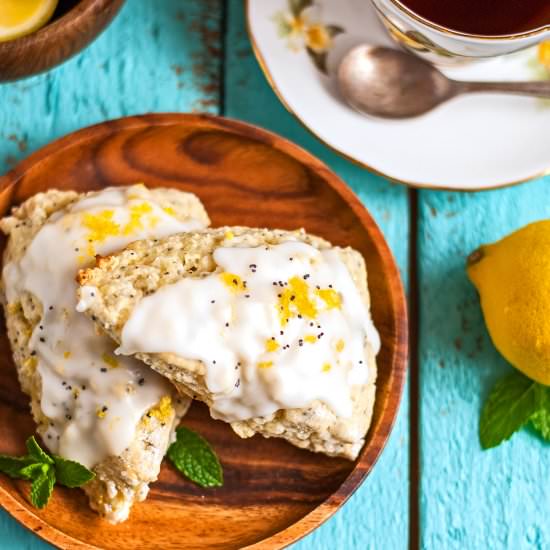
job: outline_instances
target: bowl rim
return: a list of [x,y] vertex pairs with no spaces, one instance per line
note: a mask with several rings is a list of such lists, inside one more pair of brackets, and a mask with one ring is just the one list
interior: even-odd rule
[[[251,550],[262,550],[266,548],[282,548],[306,536],[332,516],[361,485],[373,468],[385,447],[397,419],[408,369],[408,319],[406,298],[398,267],[391,251],[380,229],[366,208],[347,184],[323,162],[300,146],[280,135],[247,122],[210,114],[150,113],[105,121],[76,131],[59,138],[42,147],[20,162],[0,178],[0,192],[18,183],[27,172],[52,155],[83,144],[94,139],[115,134],[121,130],[137,129],[145,127],[174,126],[206,121],[215,127],[253,139],[287,154],[316,172],[348,205],[372,238],[372,244],[380,259],[389,288],[390,302],[387,306],[392,309],[392,317],[395,321],[395,334],[393,335],[391,361],[386,367],[391,374],[385,396],[387,404],[378,421],[378,430],[369,445],[364,446],[351,471],[338,488],[306,515],[284,529],[244,548]],[[44,540],[61,548],[100,549],[96,546],[75,538],[51,525],[17,500],[8,490],[0,486],[0,506],[25,527]]]
[[43,45],[62,36],[68,29],[80,24],[82,20],[90,16],[93,9],[102,8],[118,0],[78,0],[80,1],[62,16],[46,24],[35,32],[10,40],[0,42],[0,56],[16,51],[29,49]]

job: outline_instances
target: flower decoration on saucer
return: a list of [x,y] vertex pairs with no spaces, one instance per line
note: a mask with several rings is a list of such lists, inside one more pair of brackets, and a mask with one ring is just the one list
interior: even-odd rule
[[274,16],[274,20],[277,26],[280,37],[286,39],[288,48],[292,51],[305,50],[317,68],[326,74],[327,70],[326,62],[328,53],[334,43],[334,38],[340,34],[344,33],[344,29],[337,25],[325,24],[322,19],[320,6],[308,0],[289,1],[287,9],[278,11]]

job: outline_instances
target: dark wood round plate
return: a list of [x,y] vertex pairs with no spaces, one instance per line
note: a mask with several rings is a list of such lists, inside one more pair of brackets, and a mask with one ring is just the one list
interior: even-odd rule
[[[370,215],[350,189],[320,161],[286,139],[245,123],[206,115],[154,114],[111,121],[76,132],[41,149],[0,179],[0,215],[37,192],[55,188],[86,191],[141,182],[151,186],[169,186],[196,193],[205,204],[214,225],[233,224],[289,229],[302,227],[339,245],[350,245],[363,253],[368,267],[373,317],[382,337],[374,419],[363,451],[355,463],[298,450],[284,441],[259,437],[242,441],[226,424],[211,419],[205,406],[195,402],[183,422],[204,435],[219,453],[225,472],[224,488],[204,490],[183,479],[170,465],[164,464],[159,480],[152,485],[148,500],[135,506],[127,523],[111,527],[89,509],[83,492],[56,487],[52,500],[44,510],[36,510],[28,503],[28,484],[0,475],[0,504],[19,521],[41,537],[62,548],[142,549],[146,547],[191,549],[280,548],[305,535],[331,516],[363,481],[380,455],[396,417],[406,372],[407,326],[405,299],[397,267],[381,233]],[[25,439],[35,431],[26,396],[19,389],[4,328],[0,332],[0,453],[23,453]]]

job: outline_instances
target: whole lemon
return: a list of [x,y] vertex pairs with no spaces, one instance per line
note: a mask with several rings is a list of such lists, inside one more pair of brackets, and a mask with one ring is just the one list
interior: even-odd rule
[[530,378],[545,385],[550,385],[550,219],[530,224],[495,243],[482,246],[469,256],[467,266],[468,276],[479,292],[482,310],[489,333],[495,346],[510,363]]

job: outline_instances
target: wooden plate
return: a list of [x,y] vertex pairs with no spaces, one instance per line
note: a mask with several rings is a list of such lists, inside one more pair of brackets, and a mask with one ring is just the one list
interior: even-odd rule
[[[344,183],[322,163],[297,146],[276,135],[244,123],[210,116],[171,114],[154,114],[111,121],[76,132],[41,149],[0,179],[0,214],[39,191],[54,188],[87,191],[145,181],[148,186],[169,186],[196,193],[205,204],[214,225],[235,224],[291,229],[302,227],[339,245],[350,245],[361,251],[367,262],[374,321],[381,334],[383,346],[378,358],[379,372],[374,418],[364,449],[355,463],[302,451],[281,440],[268,440],[259,436],[243,441],[227,425],[211,419],[205,406],[195,402],[183,422],[207,437],[219,454],[224,467],[226,483],[222,489],[204,490],[184,480],[168,463],[163,466],[159,481],[152,485],[148,500],[134,507],[128,522],[112,527],[89,509],[83,492],[56,487],[51,503],[41,512],[28,504],[28,483],[0,476],[0,504],[25,526],[44,539],[63,548],[219,548],[280,548],[302,537],[330,517],[361,484],[380,455],[396,417],[406,371],[407,331],[405,299],[397,267],[379,229],[364,207]],[[19,389],[5,331],[0,328],[0,453],[23,452],[25,439],[35,431],[26,397]]]

